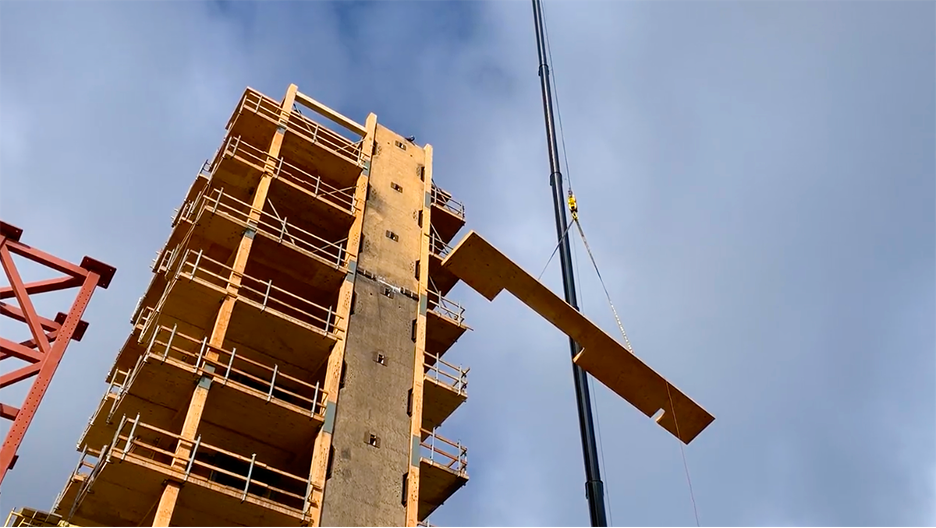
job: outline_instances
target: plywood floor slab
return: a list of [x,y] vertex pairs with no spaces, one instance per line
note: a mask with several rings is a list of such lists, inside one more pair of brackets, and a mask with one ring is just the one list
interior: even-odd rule
[[582,349],[573,361],[614,392],[632,404],[649,418],[662,411],[656,422],[687,444],[715,419],[711,415],[575,309],[474,232],[470,231],[443,261],[442,266],[488,299],[493,300],[504,288],[578,343]]

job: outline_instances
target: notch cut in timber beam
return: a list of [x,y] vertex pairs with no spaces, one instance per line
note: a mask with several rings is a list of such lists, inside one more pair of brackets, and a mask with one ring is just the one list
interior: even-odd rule
[[499,251],[475,232],[471,230],[443,260],[442,266],[491,301],[505,289],[578,343],[582,348],[573,361],[611,390],[651,418],[663,411],[656,420],[659,425],[688,445],[715,418],[575,309]]
[[295,98],[295,102],[301,104],[333,122],[362,137],[366,136],[366,129],[361,125],[304,94],[297,92]]

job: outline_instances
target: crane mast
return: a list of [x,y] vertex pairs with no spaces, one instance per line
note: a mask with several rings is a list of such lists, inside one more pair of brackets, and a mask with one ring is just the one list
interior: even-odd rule
[[[567,222],[564,206],[565,202],[553,111],[552,94],[544,31],[543,13],[540,0],[532,0],[539,64],[539,73],[544,110],[552,192],[564,290],[564,300],[578,311],[575,283],[569,240],[565,235]],[[573,374],[586,477],[586,497],[588,501],[591,525],[601,527],[607,526],[607,518],[604,497],[604,487],[601,478],[588,383],[587,374],[582,368],[573,363]],[[571,354],[573,358],[580,352],[580,346],[570,336],[569,343]]]

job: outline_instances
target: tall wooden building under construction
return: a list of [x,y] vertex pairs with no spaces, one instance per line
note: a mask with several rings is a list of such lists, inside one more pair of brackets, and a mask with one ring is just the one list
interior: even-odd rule
[[78,443],[82,459],[54,504],[54,513],[80,526],[244,525],[248,526],[417,525],[467,482],[465,447],[436,433],[466,397],[467,371],[442,359],[466,328],[461,307],[445,298],[458,279],[440,267],[449,243],[465,223],[463,207],[434,183],[431,146],[422,147],[379,124],[372,113],[361,126],[304,95],[292,84],[279,102],[247,88],[229,122],[222,146],[200,171],[173,220],[171,235],[153,263],[154,276],[132,317],[133,328],[107,377],[109,387]]

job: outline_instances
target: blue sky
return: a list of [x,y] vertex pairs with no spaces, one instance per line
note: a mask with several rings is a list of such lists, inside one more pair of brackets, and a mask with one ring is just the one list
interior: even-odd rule
[[[702,525],[933,525],[936,521],[936,362],[934,358],[936,307],[936,155],[936,5],[926,2],[548,2],[546,8],[572,180],[586,231],[637,354],[718,418],[686,451]],[[353,3],[5,2],[0,7],[0,203],[3,220],[25,228],[24,242],[74,261],[86,254],[119,267],[113,286],[96,294],[85,317],[92,324],[84,341],[71,346],[0,495],[0,509],[49,506],[78,459],[73,447],[105,389],[104,375],[131,328],[127,319],[149,280],[149,263],[169,233],[169,219],[201,165],[222,140],[223,127],[247,84],[278,100],[289,83],[361,123],[372,110],[382,124],[434,146],[434,178],[467,205],[468,224],[533,273],[538,273],[555,245],[531,9],[528,2]],[[470,366],[469,400],[440,432],[469,446],[470,483],[431,518],[438,525],[587,525],[583,472],[566,340],[507,295],[490,303],[461,285],[450,296],[465,303],[472,331],[451,352],[451,359]],[[613,523],[629,525],[688,525],[694,522],[679,447],[671,436],[599,385],[594,386]],[[615,323],[581,245],[576,242],[584,311],[611,333]],[[544,280],[559,291],[558,262],[553,262]]]

